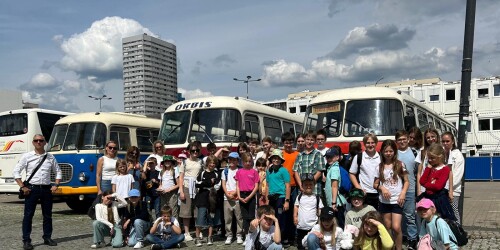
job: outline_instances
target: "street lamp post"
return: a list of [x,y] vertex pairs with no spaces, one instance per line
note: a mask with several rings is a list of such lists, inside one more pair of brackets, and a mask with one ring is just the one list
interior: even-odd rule
[[251,82],[257,81],[261,81],[261,79],[260,78],[255,80],[249,80],[253,77],[249,76],[245,77],[248,79],[244,80],[235,78],[232,79],[235,81],[241,81],[245,83],[246,83],[246,96],[247,100],[249,98],[248,93],[248,83]]
[[93,99],[95,100],[99,100],[99,112],[103,111],[102,110],[102,102],[103,98],[105,100],[110,100],[113,98],[109,97],[105,96],[107,95],[103,95],[99,97],[90,96],[90,94],[88,97]]

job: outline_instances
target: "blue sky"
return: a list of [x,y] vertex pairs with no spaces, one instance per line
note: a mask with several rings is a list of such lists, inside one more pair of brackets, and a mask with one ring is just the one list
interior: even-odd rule
[[[466,0],[421,1],[399,0],[343,0],[211,1],[205,0],[139,1],[119,0],[99,1],[75,1],[71,0],[45,1],[0,1],[0,89],[21,90],[25,101],[39,102],[42,107],[77,112],[96,110],[99,104],[86,96],[106,94],[114,99],[102,102],[105,111],[123,111],[123,92],[121,74],[121,37],[145,33],[173,42],[177,46],[179,90],[188,98],[217,95],[246,96],[246,85],[231,80],[251,75],[254,79],[261,78],[261,82],[250,83],[249,98],[264,101],[284,98],[289,94],[307,89],[312,90],[330,89],[371,84],[383,77],[382,82],[438,77],[447,81],[460,80]],[[473,77],[486,77],[500,74],[500,28],[500,0],[480,0],[477,4]]]

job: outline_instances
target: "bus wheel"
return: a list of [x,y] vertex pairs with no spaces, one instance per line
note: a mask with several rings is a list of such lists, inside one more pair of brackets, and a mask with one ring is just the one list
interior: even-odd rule
[[76,197],[77,198],[68,198],[66,201],[66,203],[70,209],[74,210],[75,212],[82,213],[87,213],[87,212],[93,201],[92,199],[88,199],[88,198],[81,200]]

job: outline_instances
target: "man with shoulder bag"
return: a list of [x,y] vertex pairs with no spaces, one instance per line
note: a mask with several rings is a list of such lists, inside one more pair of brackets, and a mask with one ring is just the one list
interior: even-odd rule
[[[24,214],[22,228],[23,249],[28,250],[33,249],[31,242],[32,221],[39,199],[42,207],[43,221],[43,239],[45,245],[54,246],[58,244],[51,238],[53,229],[52,222],[53,193],[57,190],[62,177],[62,173],[54,156],[45,152],[44,146],[47,144],[43,135],[38,134],[33,137],[33,143],[35,150],[24,154],[14,168],[13,175],[17,184],[20,186],[20,199],[24,194]],[[50,175],[52,170],[55,174],[56,178],[54,185],[51,185]],[[21,174],[24,169],[26,173],[27,180],[23,182],[21,178]]]

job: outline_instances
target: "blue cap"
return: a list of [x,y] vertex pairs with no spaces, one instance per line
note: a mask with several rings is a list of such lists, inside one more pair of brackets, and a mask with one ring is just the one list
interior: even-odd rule
[[141,195],[140,196],[140,191],[136,189],[133,189],[128,192],[129,197],[140,197]]
[[333,148],[331,148],[327,150],[325,154],[325,157],[329,157],[338,156],[340,155],[337,149]]
[[238,153],[236,152],[231,152],[228,157],[229,158],[233,158],[240,159],[240,157]]

